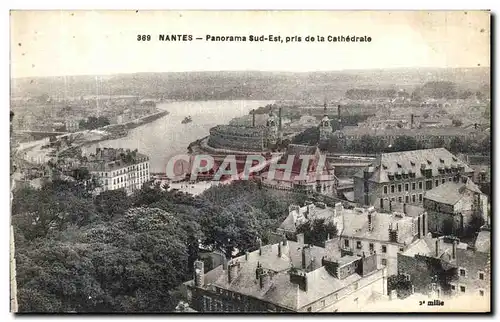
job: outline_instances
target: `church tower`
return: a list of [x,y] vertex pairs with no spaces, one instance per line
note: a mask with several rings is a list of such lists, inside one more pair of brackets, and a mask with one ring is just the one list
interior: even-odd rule
[[278,121],[271,108],[268,119],[266,123],[266,144],[268,148],[275,146],[277,144],[279,135],[279,131],[278,126],[279,126]]
[[327,114],[327,103],[325,99],[324,108],[324,115],[320,122],[319,129],[320,136],[319,139],[320,144],[326,142],[331,135],[333,131],[331,125],[330,120]]

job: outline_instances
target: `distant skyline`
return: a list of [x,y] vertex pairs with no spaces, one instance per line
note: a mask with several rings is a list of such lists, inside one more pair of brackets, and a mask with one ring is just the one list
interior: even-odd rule
[[[340,71],[371,69],[428,67],[433,68],[459,68],[490,67],[490,13],[486,11],[317,11],[205,11],[38,11],[11,11],[11,78],[32,77],[129,74],[133,73],[227,71],[295,72]],[[198,40],[187,42],[158,42],[158,34],[191,34],[195,37],[203,37],[207,34],[216,35],[278,35],[282,37],[299,35],[303,38],[308,35],[337,36],[343,35],[368,36],[372,38],[371,42],[358,43],[308,42],[293,43],[247,42],[209,42]],[[136,41],[137,35],[150,34],[153,39],[148,42]]]

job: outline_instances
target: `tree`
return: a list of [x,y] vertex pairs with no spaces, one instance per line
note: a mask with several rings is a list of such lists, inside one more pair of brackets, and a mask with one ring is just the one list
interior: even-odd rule
[[415,138],[408,136],[400,136],[396,138],[392,147],[393,152],[394,151],[402,151],[417,150],[419,146],[418,143]]
[[398,298],[403,298],[403,299],[411,295],[412,293],[412,283],[407,279],[405,275],[400,274],[398,275],[392,275],[388,277],[387,282],[387,286],[389,294],[393,289],[397,291]]
[[338,231],[336,226],[332,222],[328,222],[324,219],[314,219],[308,221],[301,225],[297,227],[297,234],[304,233],[304,241],[309,244],[312,244],[318,246],[323,247],[326,239],[327,241],[328,235],[332,238],[338,236]]
[[449,150],[454,153],[463,152],[464,152],[466,148],[464,143],[462,139],[458,137],[453,137],[450,142],[449,145]]

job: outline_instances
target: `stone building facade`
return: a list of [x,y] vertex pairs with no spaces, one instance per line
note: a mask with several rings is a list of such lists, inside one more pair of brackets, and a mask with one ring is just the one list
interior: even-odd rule
[[481,225],[487,221],[488,211],[488,203],[487,196],[483,194],[477,185],[472,182],[469,178],[464,177],[458,182],[447,182],[429,191],[425,192],[423,205],[429,216],[429,231],[436,234],[443,235],[452,235],[460,237],[468,235],[473,235],[475,232],[474,225]]
[[201,312],[325,312],[359,311],[371,298],[387,295],[385,269],[378,266],[376,255],[364,256],[341,256],[338,249],[337,240],[327,243],[324,248],[304,244],[284,239],[276,244],[262,246],[257,250],[231,260],[227,264],[221,265],[213,270],[205,272],[203,262],[196,261],[194,279],[183,284],[185,295],[190,306],[195,310]]
[[462,176],[472,177],[473,171],[467,164],[443,148],[397,152],[380,154],[372,165],[358,172],[354,177],[354,201],[364,205],[372,205],[379,209],[384,207],[384,203],[388,200],[394,202],[410,204],[422,204],[425,192],[447,182],[458,182]]
[[437,298],[443,298],[447,296],[466,295],[482,298],[489,297],[491,288],[490,265],[491,256],[489,234],[486,247],[477,245],[477,240],[475,246],[468,246],[457,238],[446,236],[435,238],[428,236],[402,253],[398,254],[398,273],[406,276],[411,282],[416,293],[433,295]]

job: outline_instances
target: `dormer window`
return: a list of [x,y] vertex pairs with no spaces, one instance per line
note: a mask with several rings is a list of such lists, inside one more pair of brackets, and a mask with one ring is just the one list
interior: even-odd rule
[[433,163],[429,160],[427,160],[427,164],[430,165]]
[[452,158],[453,162],[457,162],[458,161],[457,158],[453,157]]
[[403,168],[402,167],[400,163],[397,163],[397,167],[399,168]]
[[411,166],[414,167],[416,164],[412,161],[410,161]]
[[440,159],[440,163],[444,164],[444,159],[440,158],[439,161]]
[[384,170],[387,170],[389,168],[387,166],[383,164],[382,166]]

